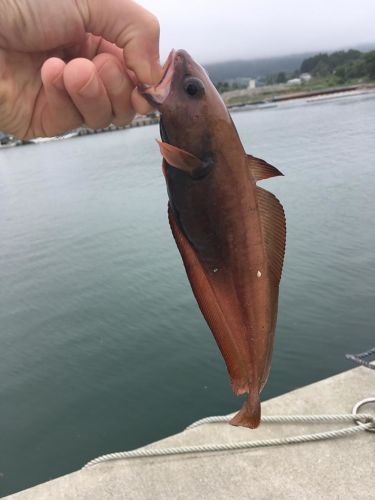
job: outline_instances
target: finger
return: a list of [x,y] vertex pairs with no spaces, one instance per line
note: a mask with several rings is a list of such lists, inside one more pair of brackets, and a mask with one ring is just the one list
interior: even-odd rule
[[30,52],[50,50],[65,46],[69,44],[78,43],[84,38],[85,34],[81,16],[75,4],[84,1],[82,0],[53,2],[46,0],[29,1],[25,0],[14,0],[12,1],[0,1],[0,46],[6,49]]
[[91,60],[97,55],[101,53],[109,53],[116,56],[120,61],[124,62],[123,50],[118,47],[113,43],[107,41],[100,36],[98,36],[86,33],[85,37],[78,43],[65,47],[64,52],[65,60],[69,60],[81,57]]
[[101,41],[97,48],[97,54],[103,53],[107,53],[112,55],[118,58],[118,60],[122,62],[123,64],[124,60],[123,50],[118,47],[114,44],[102,38],[101,37]]
[[108,0],[104,2],[100,0],[84,0],[76,3],[81,15],[86,31],[101,36],[120,47],[124,49],[124,55],[127,67],[135,72],[140,83],[155,84],[161,79],[161,67],[159,61],[159,24],[156,17],[135,2],[128,0]]
[[96,68],[93,62],[82,58],[78,58],[69,62],[65,67],[63,76],[65,87],[72,100],[82,116],[86,125],[91,128],[102,128],[107,126],[111,123],[112,113],[111,103],[102,81],[97,73]]
[[145,99],[139,92],[137,88],[134,88],[131,95],[131,100],[132,106],[136,112],[143,115],[149,113],[153,110],[153,108]]
[[42,122],[42,128],[47,135],[51,136],[60,134],[67,130],[75,128],[82,124],[83,120],[81,115],[71,99],[65,88],[63,76],[65,64],[61,59],[55,58],[51,58],[46,60],[41,69],[41,76],[47,102],[47,106],[43,110],[43,114],[41,118]]
[[109,54],[100,54],[93,59],[98,75],[103,83],[112,106],[112,123],[118,126],[122,126],[129,123],[133,119],[135,112],[131,103],[131,94],[133,86],[125,71],[123,63],[118,60],[116,56]]

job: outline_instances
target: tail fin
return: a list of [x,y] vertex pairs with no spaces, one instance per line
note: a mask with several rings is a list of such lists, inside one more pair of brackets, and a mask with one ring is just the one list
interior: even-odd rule
[[260,399],[259,394],[257,390],[254,390],[249,393],[247,400],[244,403],[240,411],[231,419],[230,424],[236,426],[240,426],[247,427],[253,429],[257,428],[260,423],[261,417],[261,412]]

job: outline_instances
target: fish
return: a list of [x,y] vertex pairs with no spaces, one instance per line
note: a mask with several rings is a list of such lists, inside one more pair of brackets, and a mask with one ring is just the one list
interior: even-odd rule
[[158,143],[163,160],[162,167],[166,182],[169,200],[168,207],[169,224],[183,262],[194,296],[223,356],[234,393],[247,396],[241,409],[230,421],[231,425],[256,428],[261,420],[260,394],[269,376],[277,315],[279,288],[285,254],[286,224],[284,211],[280,202],[272,193],[256,185],[259,181],[283,175],[278,169],[265,161],[246,153],[233,121],[227,108],[204,68],[184,50],[172,50],[164,66],[162,79],[157,85],[149,87],[139,85],[139,89],[145,99],[160,112],[160,131],[161,139]]

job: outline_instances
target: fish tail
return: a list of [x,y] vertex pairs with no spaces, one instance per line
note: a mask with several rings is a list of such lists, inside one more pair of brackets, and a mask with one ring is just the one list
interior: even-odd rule
[[253,429],[257,428],[259,426],[261,418],[261,410],[259,393],[257,389],[250,391],[247,399],[244,403],[240,411],[230,420],[230,424],[236,426],[240,426],[247,427]]

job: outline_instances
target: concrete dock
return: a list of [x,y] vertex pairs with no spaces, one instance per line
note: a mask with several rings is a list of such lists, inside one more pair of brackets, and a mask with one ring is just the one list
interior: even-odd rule
[[[160,500],[171,499],[176,500],[276,499],[375,499],[375,432],[362,431],[350,436],[322,441],[247,450],[161,457],[125,459],[103,463],[65,476],[7,497],[10,500]],[[360,400],[375,396],[375,371],[364,367],[359,367],[267,401],[262,405],[263,415],[330,414],[350,413],[354,404]],[[352,423],[296,424],[263,424],[255,431],[233,427],[226,423],[216,424],[210,423],[199,426],[150,445],[155,448],[244,441],[312,433],[348,427]],[[362,408],[361,413],[375,413],[375,404]]]

